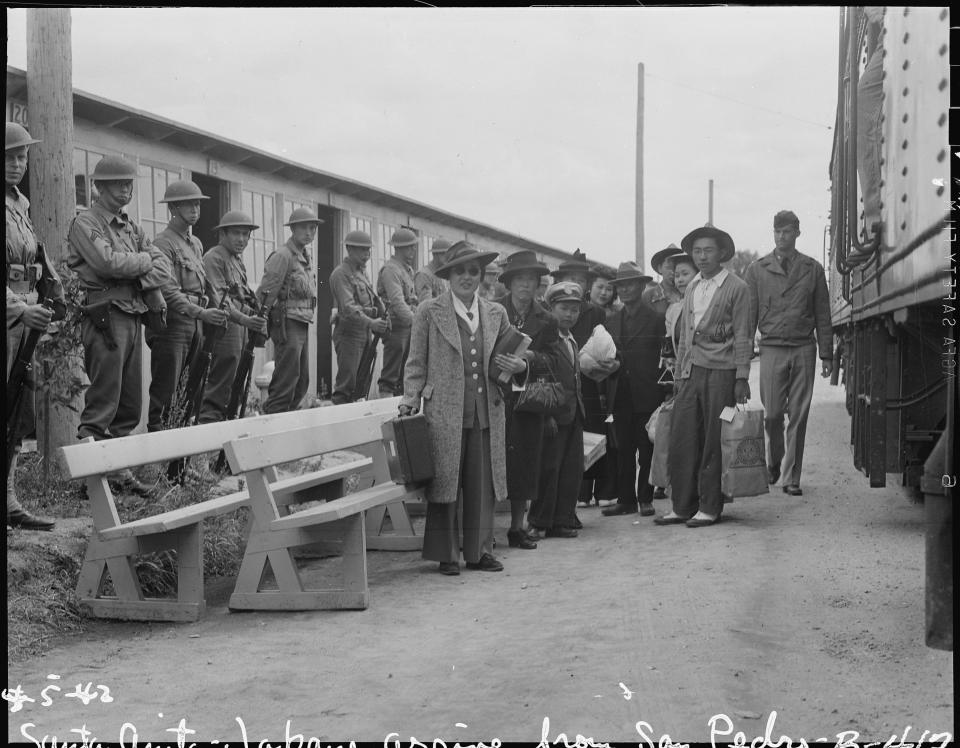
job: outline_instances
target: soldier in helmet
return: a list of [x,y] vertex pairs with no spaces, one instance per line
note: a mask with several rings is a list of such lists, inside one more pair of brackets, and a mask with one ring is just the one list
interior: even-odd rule
[[447,281],[435,275],[435,270],[443,265],[446,251],[450,248],[451,242],[441,238],[434,241],[431,249],[432,257],[431,261],[415,273],[414,282],[418,303],[437,297],[450,287]]
[[[123,210],[133,197],[133,186],[138,174],[136,165],[122,157],[106,156],[96,166],[92,175],[97,194],[90,208],[73,218],[68,235],[68,265],[75,270],[85,295],[82,335],[86,371],[91,383],[85,394],[85,402],[78,430],[78,438],[107,439],[129,435],[140,422],[142,397],[142,350],[141,315],[145,316],[149,326],[158,331],[165,325],[166,305],[160,288],[170,283],[167,260]],[[145,495],[151,490],[126,470],[113,476],[118,488]]]
[[206,308],[207,298],[205,291],[206,275],[203,265],[203,247],[190,230],[199,221],[201,201],[209,199],[193,181],[174,181],[168,185],[161,203],[167,204],[170,214],[169,224],[155,239],[154,244],[165,256],[169,263],[170,281],[162,290],[168,309],[167,329],[160,332],[147,331],[144,338],[151,349],[151,365],[150,402],[148,414],[148,431],[156,431],[170,426],[168,414],[172,406],[181,374],[189,364],[189,350],[199,348],[201,331],[198,321],[210,325],[225,325],[227,313],[217,308]]
[[[19,349],[30,330],[45,330],[53,318],[53,312],[38,302],[37,286],[43,276],[49,271],[51,277],[43,277],[46,282],[45,291],[52,293],[53,297],[63,300],[63,289],[55,272],[48,266],[38,266],[38,242],[29,215],[29,202],[18,189],[27,169],[29,146],[41,141],[32,138],[23,126],[7,121],[5,131],[6,276],[6,341],[7,345],[6,368],[8,379]],[[14,451],[7,477],[7,526],[36,530],[51,530],[55,521],[33,515],[21,506],[16,495],[15,472],[21,437],[26,430],[22,424],[34,421],[32,386],[28,386],[22,396],[22,417],[15,432],[14,444],[6,445]]]
[[333,404],[343,404],[353,400],[361,354],[372,333],[381,335],[388,331],[390,322],[378,315],[379,300],[364,271],[370,256],[372,242],[368,234],[362,231],[352,231],[345,238],[346,257],[332,272],[329,281],[338,312],[333,338],[337,359],[337,373],[332,398]]
[[274,345],[275,369],[263,408],[263,413],[277,413],[296,409],[309,387],[309,355],[308,337],[309,325],[313,322],[317,301],[316,290],[317,284],[308,249],[315,239],[319,224],[324,223],[310,209],[302,207],[293,211],[286,225],[291,228],[291,236],[282,248],[271,254],[266,261],[262,281],[256,294],[264,309],[272,309],[270,316],[270,335]]
[[384,337],[383,358],[378,386],[381,397],[390,397],[402,394],[404,369],[408,353],[413,318],[417,305],[417,295],[414,284],[413,271],[419,241],[417,235],[408,228],[400,228],[394,232],[389,242],[394,249],[394,254],[381,269],[378,278],[378,293],[387,306],[390,329]]
[[228,318],[227,330],[216,344],[208,372],[198,422],[207,423],[225,420],[233,382],[243,349],[247,330],[262,334],[266,333],[266,321],[257,315],[255,295],[248,285],[246,269],[242,257],[253,230],[259,228],[245,212],[229,210],[221,219],[217,227],[219,243],[205,252],[203,263],[207,278],[208,303],[215,308],[223,306]]

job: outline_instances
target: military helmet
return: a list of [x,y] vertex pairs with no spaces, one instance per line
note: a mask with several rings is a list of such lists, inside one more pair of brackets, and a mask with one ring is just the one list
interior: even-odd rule
[[348,233],[343,243],[348,247],[371,248],[373,245],[371,238],[366,232],[356,230]]
[[254,223],[247,213],[241,211],[228,211],[221,219],[219,224],[213,228],[217,230],[233,227],[249,228],[252,231],[261,227]]
[[405,228],[398,228],[393,234],[388,244],[396,248],[408,247],[419,244],[419,238],[412,230]]
[[432,253],[442,253],[447,251],[452,245],[448,240],[442,238],[438,238],[433,242],[431,250]]
[[207,196],[203,195],[199,186],[191,180],[178,180],[168,184],[163,197],[159,202],[162,203],[174,203],[178,202],[211,199]]
[[10,150],[29,145],[41,142],[40,140],[32,138],[26,129],[17,123],[7,121],[5,129],[5,150]]
[[135,180],[138,176],[137,166],[121,156],[106,156],[98,162],[91,177],[95,181],[114,181]]
[[293,210],[288,221],[285,225],[290,226],[301,223],[311,223],[320,224],[325,222],[323,220],[318,218],[315,213],[308,208],[304,207],[300,207]]

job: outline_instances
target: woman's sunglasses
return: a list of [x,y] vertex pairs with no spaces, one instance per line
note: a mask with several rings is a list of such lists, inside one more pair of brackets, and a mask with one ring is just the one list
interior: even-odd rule
[[481,272],[481,268],[477,265],[464,266],[462,265],[457,265],[450,269],[451,276],[452,274],[460,275],[467,274],[471,276],[478,276]]

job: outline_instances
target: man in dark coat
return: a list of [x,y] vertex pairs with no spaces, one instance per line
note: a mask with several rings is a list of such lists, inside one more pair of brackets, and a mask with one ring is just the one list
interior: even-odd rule
[[658,383],[660,355],[664,328],[664,316],[642,300],[642,295],[651,278],[643,273],[635,262],[621,263],[613,282],[625,307],[608,319],[606,325],[616,344],[621,365],[611,380],[614,429],[618,446],[618,504],[603,510],[605,516],[637,513],[638,509],[643,516],[653,515],[653,487],[647,482],[654,448],[644,427],[652,413],[663,402],[664,390]]

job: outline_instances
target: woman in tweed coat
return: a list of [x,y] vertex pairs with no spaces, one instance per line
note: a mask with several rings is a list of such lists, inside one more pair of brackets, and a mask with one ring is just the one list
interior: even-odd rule
[[[422,558],[440,562],[439,572],[449,575],[460,574],[459,562],[461,547],[467,568],[498,572],[504,567],[492,556],[494,507],[496,501],[506,499],[505,421],[503,400],[495,383],[488,377],[491,355],[498,338],[509,326],[504,308],[479,297],[477,293],[484,267],[496,257],[497,252],[481,252],[467,242],[459,242],[448,250],[445,263],[434,273],[450,282],[450,290],[419,305],[413,323],[400,415],[416,412],[423,399],[423,410],[428,422],[435,477],[427,489],[428,504]],[[497,355],[495,362],[501,369],[518,374],[527,369],[525,359],[510,355]]]

